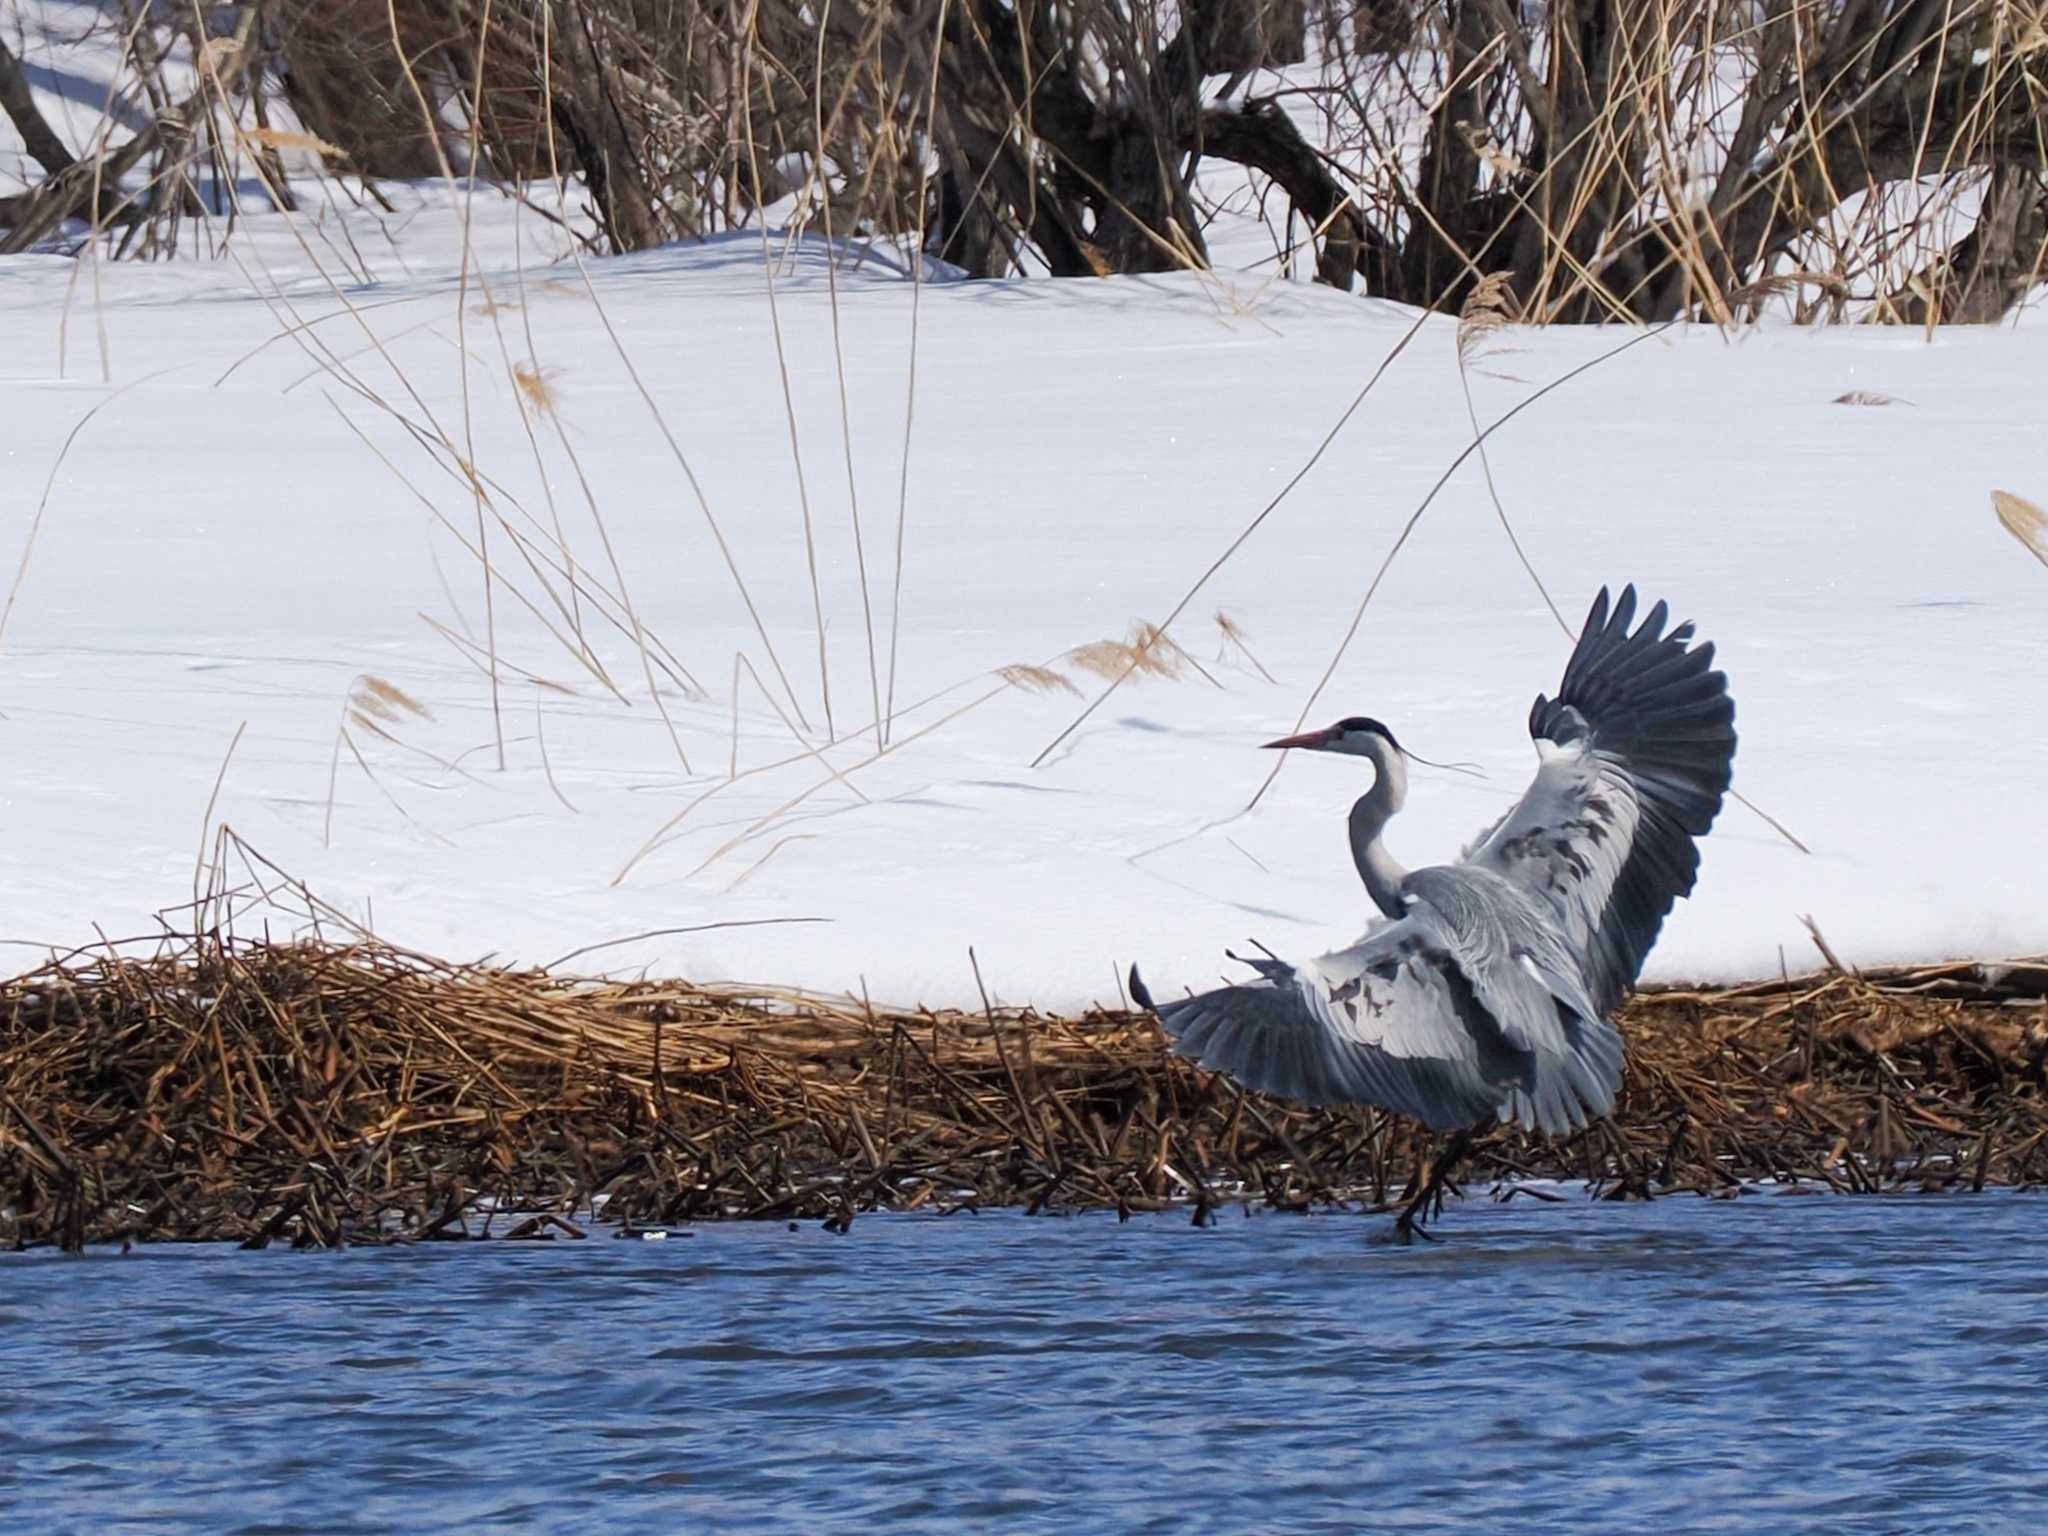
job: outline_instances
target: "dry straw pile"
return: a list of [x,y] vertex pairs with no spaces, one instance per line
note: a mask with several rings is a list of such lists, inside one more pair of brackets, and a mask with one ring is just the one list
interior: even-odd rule
[[[1238,1199],[1299,1211],[1341,1203],[1376,1208],[1399,1196],[1431,1142],[1409,1123],[1365,1111],[1311,1111],[1255,1096],[1167,1055],[1150,1019],[1116,1012],[1065,1019],[1014,1011],[896,1012],[787,995],[448,965],[377,945],[251,944],[207,938],[181,941],[145,958],[79,953],[0,985],[0,1241],[16,1246],[200,1239],[311,1246],[582,1233],[596,1199],[608,1219],[645,1224],[724,1218],[820,1219],[843,1231],[862,1211],[1018,1206],[1035,1211],[1188,1209],[1198,1222]],[[1473,1183],[1508,1195],[1535,1178],[1581,1178],[1606,1197],[1733,1193],[1765,1180],[1852,1191],[2021,1185],[2048,1177],[2046,965],[1948,966],[1643,996],[1624,1013],[1630,1084],[1614,1118],[1564,1142],[1497,1132],[1480,1145]]]

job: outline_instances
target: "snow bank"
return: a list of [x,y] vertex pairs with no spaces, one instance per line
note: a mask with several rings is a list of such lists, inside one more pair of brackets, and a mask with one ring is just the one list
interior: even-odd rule
[[[1248,937],[1293,953],[1349,940],[1368,915],[1341,832],[1357,765],[1297,758],[1247,815],[1270,760],[1256,744],[1291,727],[1402,524],[1471,436],[1450,322],[1429,320],[1318,463],[1189,607],[1172,633],[1207,673],[1133,680],[1034,769],[1083,698],[1001,684],[994,668],[1051,662],[1087,697],[1101,686],[1068,653],[1163,615],[1302,465],[1414,318],[1407,311],[1252,276],[914,286],[882,258],[843,264],[834,294],[823,249],[740,238],[592,264],[586,281],[550,225],[493,198],[471,220],[481,274],[460,282],[460,208],[422,191],[385,217],[331,202],[294,221],[248,211],[223,261],[102,265],[39,256],[0,262],[0,582],[28,555],[0,646],[0,937],[44,943],[151,932],[151,912],[188,897],[208,799],[239,727],[213,816],[321,895],[400,944],[537,961],[645,931],[746,923],[610,946],[572,963],[858,989],[905,1003],[971,1001],[970,944],[999,996],[1059,1007],[1115,996],[1115,970],[1137,957],[1161,986],[1206,982]],[[1731,804],[1650,968],[1656,978],[1746,976],[1812,960],[1801,913],[1851,962],[2043,948],[2048,574],[1996,525],[1991,488],[2048,500],[2040,328],[1956,331],[1667,332],[1601,364],[1522,413],[1491,442],[1493,481],[1536,570],[1574,624],[1601,582],[1637,581],[1715,639],[1738,703],[1737,787],[1809,847]],[[1475,460],[1441,494],[1399,554],[1310,722],[1371,712],[1426,756],[1477,763],[1485,778],[1421,771],[1389,842],[1411,864],[1446,858],[1521,791],[1533,764],[1522,721],[1569,648],[1509,545]],[[1628,338],[1623,332],[1504,333],[1471,381],[1482,421]],[[775,670],[706,520],[708,503],[812,732],[802,743],[748,676],[733,729],[736,655],[779,694]],[[906,484],[891,752],[874,756],[875,698],[887,708],[899,487]],[[493,577],[487,601],[463,456],[485,477]],[[875,634],[873,683],[852,519],[856,493]],[[915,420],[903,469],[911,316],[917,315]],[[839,743],[825,746],[817,615]]]

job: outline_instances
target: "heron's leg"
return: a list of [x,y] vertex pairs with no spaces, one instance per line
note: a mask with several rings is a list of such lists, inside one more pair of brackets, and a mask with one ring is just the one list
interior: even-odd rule
[[1440,1216],[1444,1197],[1447,1192],[1464,1194],[1457,1178],[1479,1133],[1478,1127],[1468,1127],[1455,1132],[1437,1158],[1433,1172],[1435,1190],[1430,1218],[1435,1219]]
[[1430,1161],[1416,1194],[1397,1218],[1395,1225],[1398,1236],[1405,1242],[1418,1235],[1429,1236],[1422,1228],[1423,1219],[1434,1220],[1440,1217],[1445,1191],[1456,1187],[1451,1177],[1465,1159],[1476,1133],[1476,1127],[1467,1127],[1452,1134]]

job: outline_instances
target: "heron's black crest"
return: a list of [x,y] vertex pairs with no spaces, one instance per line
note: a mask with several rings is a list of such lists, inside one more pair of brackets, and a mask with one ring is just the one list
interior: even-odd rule
[[1370,717],[1348,717],[1339,722],[1339,729],[1347,733],[1364,733],[1377,734],[1386,740],[1390,746],[1400,751],[1400,745],[1391,731],[1382,723]]

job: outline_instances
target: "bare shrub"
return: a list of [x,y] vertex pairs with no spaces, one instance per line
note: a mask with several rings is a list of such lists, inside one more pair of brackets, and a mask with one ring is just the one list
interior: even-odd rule
[[[2048,41],[2041,0],[1412,0],[493,0],[269,0],[208,13],[244,43],[235,91],[260,108],[266,83],[285,94],[303,126],[366,178],[437,175],[475,152],[487,176],[573,178],[603,245],[621,251],[761,221],[902,245],[914,242],[975,276],[1109,274],[1203,267],[1217,217],[1263,217],[1282,264],[1304,257],[1320,281],[1457,312],[1482,274],[1501,273],[1524,321],[1742,319],[1771,303],[1806,319],[1871,318],[1917,324],[1996,318],[2043,279],[2048,240],[2048,142],[2041,82]],[[0,212],[6,250],[48,237],[52,201],[69,217],[90,211],[74,169]],[[138,202],[153,209],[190,170],[161,163]],[[166,6],[162,28],[137,28],[137,58],[192,21]]]

